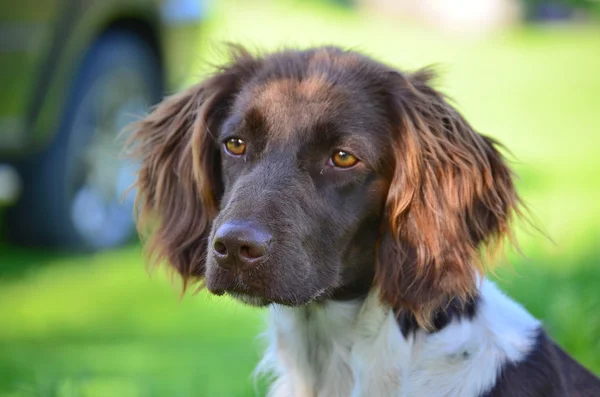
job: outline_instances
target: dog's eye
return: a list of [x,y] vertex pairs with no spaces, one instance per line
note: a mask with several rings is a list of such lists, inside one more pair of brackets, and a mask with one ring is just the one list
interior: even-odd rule
[[246,144],[242,139],[238,138],[230,138],[232,139],[228,139],[225,143],[225,148],[228,153],[235,156],[240,156],[244,154],[246,150]]
[[339,150],[334,153],[330,159],[330,164],[335,167],[344,169],[353,167],[359,162],[358,158],[352,154],[345,151]]

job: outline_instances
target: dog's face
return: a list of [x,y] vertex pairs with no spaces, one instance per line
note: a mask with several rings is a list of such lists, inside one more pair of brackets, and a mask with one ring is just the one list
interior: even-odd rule
[[306,69],[300,71],[306,73],[306,79],[298,80],[290,76],[266,76],[265,80],[250,81],[241,89],[217,134],[216,140],[220,150],[220,169],[223,187],[219,212],[212,224],[206,263],[206,284],[209,290],[218,294],[227,291],[249,303],[262,304],[273,302],[296,305],[333,296],[350,296],[367,290],[373,280],[375,249],[389,181],[381,164],[391,152],[386,130],[387,120],[374,109],[363,105],[377,101],[365,88],[329,81],[319,74],[312,77]]
[[449,298],[467,298],[476,288],[478,248],[507,233],[509,217],[518,204],[509,170],[491,140],[476,133],[428,82],[428,71],[408,76],[360,55],[330,47],[297,52],[283,52],[256,58],[239,49],[232,63],[204,82],[164,101],[152,114],[138,124],[133,139],[142,163],[138,181],[142,220],[152,231],[150,246],[156,256],[167,260],[187,281],[204,279],[209,291],[218,294],[228,293],[250,304],[265,305],[274,302],[293,306],[325,299],[348,299],[379,287],[382,299],[396,309],[407,308],[426,326],[430,312]]

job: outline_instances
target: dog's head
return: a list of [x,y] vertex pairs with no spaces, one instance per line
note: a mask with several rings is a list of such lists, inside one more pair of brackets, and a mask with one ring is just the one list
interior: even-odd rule
[[228,293],[250,304],[265,305],[273,302],[299,306],[315,300],[352,298],[378,287],[382,300],[397,310],[408,309],[425,326],[432,312],[450,298],[467,299],[475,290],[481,268],[480,249],[504,236],[518,203],[510,172],[492,139],[478,134],[429,82],[430,72],[402,73],[356,53],[328,47],[301,51],[288,51],[257,57],[237,48],[231,62],[205,81],[165,100],[137,126],[133,137],[141,163],[138,182],[142,229],[150,228],[149,247],[156,257],[170,263],[187,282],[205,279],[206,287],[215,294]]

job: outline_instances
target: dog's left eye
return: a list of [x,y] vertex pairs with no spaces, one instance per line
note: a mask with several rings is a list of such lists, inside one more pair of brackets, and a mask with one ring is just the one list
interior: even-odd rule
[[229,138],[224,144],[226,151],[230,154],[234,156],[240,156],[244,154],[246,150],[246,144],[242,139],[238,138]]
[[345,169],[353,167],[360,162],[358,158],[352,154],[346,151],[338,150],[332,156],[329,161],[330,165],[338,168]]

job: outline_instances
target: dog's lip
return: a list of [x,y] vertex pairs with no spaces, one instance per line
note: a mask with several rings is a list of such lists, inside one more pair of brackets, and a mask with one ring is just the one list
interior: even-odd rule
[[270,300],[263,291],[256,291],[245,284],[239,275],[232,275],[224,280],[222,279],[215,283],[207,282],[206,285],[210,293],[220,296],[227,294],[234,297],[241,296],[249,297],[255,299]]
[[242,289],[239,285],[230,287],[208,290],[212,293],[219,296],[227,295],[246,304],[260,307],[272,304],[276,304],[284,306],[293,307],[303,306],[312,302],[318,301],[321,295],[321,291],[309,299],[300,301],[296,301],[267,295],[267,294],[243,288]]
[[254,294],[249,291],[242,291],[238,289],[232,288],[226,288],[210,289],[209,287],[209,291],[213,294],[218,296],[222,296],[227,295],[235,299],[247,304],[254,306],[265,306],[273,302],[271,300],[259,294]]
[[247,273],[234,269],[222,269],[218,268],[218,271],[207,274],[206,281],[206,286],[209,292],[218,296],[228,295],[235,299],[247,304],[260,307],[275,304],[291,307],[297,307],[306,305],[315,302],[320,302],[327,298],[330,292],[328,288],[321,288],[314,291],[309,297],[308,295],[300,297],[292,293],[289,297],[273,295],[268,286],[264,284],[256,285],[252,283],[248,284]]
[[320,302],[328,297],[330,291],[326,288],[321,288],[317,290],[310,296],[298,299],[291,299],[270,294],[268,289],[254,289],[247,285],[239,278],[234,276],[233,279],[223,280],[222,278],[217,285],[209,282],[206,284],[209,291],[213,294],[219,296],[228,295],[244,303],[254,306],[266,306],[270,304],[277,304],[290,307],[296,307],[306,305],[315,302]]

